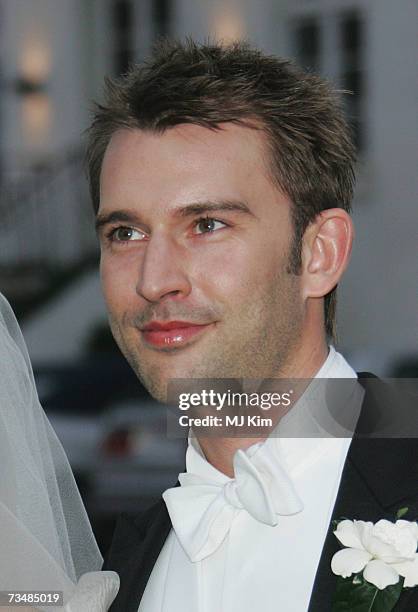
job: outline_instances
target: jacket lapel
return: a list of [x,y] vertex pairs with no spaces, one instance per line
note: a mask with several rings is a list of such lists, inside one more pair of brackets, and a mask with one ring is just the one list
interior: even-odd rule
[[[367,380],[360,373],[359,380],[366,392],[359,421],[346,460],[337,497],[315,580],[309,608],[309,612],[325,612],[331,610],[332,597],[336,587],[336,577],[331,570],[331,558],[341,547],[333,533],[334,529],[332,521],[347,518],[376,522],[383,518],[394,520],[397,511],[400,507],[409,506],[409,512],[404,519],[415,520],[418,515],[417,486],[418,479],[417,468],[417,440],[404,438],[372,438],[368,436],[381,421],[382,411],[376,396],[376,377],[372,389],[368,388]],[[410,610],[411,601],[418,597],[417,589],[407,589],[403,592],[395,610]]]
[[113,538],[112,545],[103,569],[111,569],[117,572],[120,578],[120,589],[116,598],[108,612],[137,612],[144,591],[152,570],[171,528],[171,522],[163,499],[135,519],[124,515],[119,518]]

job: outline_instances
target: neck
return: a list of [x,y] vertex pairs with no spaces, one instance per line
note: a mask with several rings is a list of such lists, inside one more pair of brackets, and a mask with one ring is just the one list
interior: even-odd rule
[[[267,438],[222,438],[197,436],[201,448],[208,462],[220,471],[232,478],[234,476],[233,459],[235,452],[239,449],[245,450],[257,442],[263,441]],[[328,353],[328,347],[324,336],[321,342],[313,343],[308,347],[301,344],[294,353],[287,361],[286,365],[280,368],[280,373],[277,378],[310,379],[314,377],[326,360]]]

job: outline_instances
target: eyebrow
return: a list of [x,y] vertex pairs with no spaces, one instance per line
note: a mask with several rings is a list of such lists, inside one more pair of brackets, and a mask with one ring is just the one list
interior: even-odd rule
[[133,224],[137,224],[140,222],[138,216],[134,213],[127,210],[117,210],[107,213],[99,213],[96,217],[95,225],[96,233],[104,226],[112,223],[121,222],[125,222]]
[[210,201],[193,203],[173,209],[173,216],[184,217],[192,216],[209,212],[229,211],[234,212],[238,212],[254,216],[248,205],[244,202],[232,200],[228,200],[224,201]]
[[[170,213],[175,217],[186,218],[190,216],[201,215],[210,212],[218,212],[222,211],[233,212],[237,212],[254,216],[254,215],[246,203],[240,201],[229,200],[225,201],[209,201],[193,203],[175,208]],[[135,224],[141,223],[140,219],[135,212],[127,210],[116,210],[108,213],[99,213],[96,218],[95,227],[97,232],[105,225],[118,222],[123,222]]]

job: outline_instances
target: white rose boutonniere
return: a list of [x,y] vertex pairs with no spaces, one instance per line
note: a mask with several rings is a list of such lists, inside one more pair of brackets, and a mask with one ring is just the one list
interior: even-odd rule
[[[333,611],[351,610],[362,604],[371,603],[366,609],[378,612],[388,612],[393,609],[401,593],[402,588],[410,588],[418,585],[418,523],[399,519],[394,522],[383,519],[376,523],[346,519],[339,522],[334,534],[345,548],[337,552],[332,558],[331,569],[339,578]],[[408,509],[403,509],[397,515],[402,516]]]

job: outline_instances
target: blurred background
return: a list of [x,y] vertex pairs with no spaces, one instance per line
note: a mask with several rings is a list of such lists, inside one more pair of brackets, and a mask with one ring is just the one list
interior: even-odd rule
[[166,440],[163,410],[153,404],[121,356],[110,335],[98,280],[98,252],[83,165],[83,130],[88,126],[92,99],[100,100],[104,76],[122,74],[130,63],[145,59],[154,40],[161,36],[231,39],[245,37],[269,53],[292,57],[309,70],[325,75],[338,87],[354,92],[345,101],[347,115],[354,128],[359,154],[354,214],[357,231],[352,263],[339,290],[339,347],[355,368],[387,376],[417,376],[418,362],[417,162],[418,158],[417,99],[418,3],[413,0],[213,0],[0,0],[0,289],[9,299],[20,321],[32,359],[41,400],[69,456],[103,551],[107,548],[115,515],[121,511],[134,512],[149,504],[174,482],[183,465],[184,441]]

